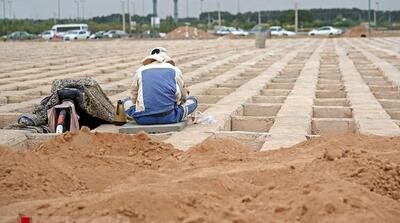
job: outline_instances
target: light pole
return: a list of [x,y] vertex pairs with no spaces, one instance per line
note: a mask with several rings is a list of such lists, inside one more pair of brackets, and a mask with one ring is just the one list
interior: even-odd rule
[[374,9],[374,26],[376,26],[376,9]]
[[241,9],[240,0],[237,0],[237,5],[238,15],[240,13]]
[[77,5],[77,20],[79,20],[79,1],[77,0],[75,0],[75,2]]
[[371,0],[368,0],[368,32],[370,35],[371,31]]
[[298,2],[299,1],[295,0],[295,31],[297,34],[298,30]]
[[220,28],[221,26],[221,14],[220,7],[220,3],[219,0],[217,4],[218,10],[218,24]]
[[200,7],[201,15],[203,12],[203,4],[204,0],[200,0]]
[[379,10],[379,2],[376,2],[376,8],[374,17],[375,23],[375,27],[377,27],[378,18],[377,17]]
[[126,30],[125,19],[125,4],[124,0],[121,0],[122,12],[122,29],[125,33]]
[[53,12],[53,22],[55,26],[57,23],[57,13],[55,12]]
[[153,16],[156,17],[157,17],[157,0],[153,0]]
[[128,28],[130,34],[132,32],[131,27],[131,20],[130,5],[130,0],[127,0],[127,7],[128,21]]
[[177,23],[178,21],[178,0],[174,0],[174,22]]
[[6,17],[6,4],[5,0],[2,0],[3,4],[3,18],[5,21]]
[[85,19],[85,5],[84,7],[85,3],[85,0],[81,0],[82,14],[82,19]]
[[60,0],[58,0],[58,18],[60,21],[61,17],[61,5]]
[[142,0],[142,15],[144,18],[145,14],[145,2],[146,1]]
[[207,29],[211,29],[211,19],[209,11],[207,14]]
[[9,17],[11,20],[12,16],[12,1],[10,0],[8,0],[9,6]]
[[136,12],[136,5],[134,0],[132,3],[132,16],[134,16]]
[[186,0],[186,18],[189,18],[189,0]]

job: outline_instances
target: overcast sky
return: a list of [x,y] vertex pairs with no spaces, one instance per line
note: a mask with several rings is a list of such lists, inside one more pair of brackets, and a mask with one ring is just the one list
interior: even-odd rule
[[[267,10],[288,9],[293,8],[294,0],[204,0],[203,9],[205,11],[217,10],[218,1],[221,3],[221,10],[226,10],[235,13],[239,10],[238,2],[240,2],[240,12],[263,10]],[[6,16],[10,17],[9,2],[11,2],[11,15],[20,18],[53,18],[57,13],[57,4],[58,0],[5,0],[6,4]],[[85,18],[102,15],[108,15],[112,13],[121,12],[122,8],[122,0],[84,0]],[[299,0],[299,8],[350,8],[355,7],[365,9],[368,7],[368,0]],[[179,17],[186,17],[187,13],[186,6],[189,1],[188,14],[192,17],[197,17],[201,9],[200,4],[201,0],[178,0],[179,4]],[[77,5],[75,1],[81,2],[82,0],[61,0],[61,17],[66,18],[75,18],[77,15]],[[152,0],[130,0],[131,4],[130,7],[131,12],[135,9],[135,13],[141,15],[150,13],[152,9]],[[376,8],[376,2],[379,2],[379,8],[382,10],[400,10],[400,0],[371,0],[372,4],[372,8]],[[159,4],[158,12],[159,16],[164,17],[173,13],[173,0],[158,0]],[[3,9],[2,0],[0,0],[0,14],[3,18]],[[82,6],[80,2],[80,16],[82,16]]]

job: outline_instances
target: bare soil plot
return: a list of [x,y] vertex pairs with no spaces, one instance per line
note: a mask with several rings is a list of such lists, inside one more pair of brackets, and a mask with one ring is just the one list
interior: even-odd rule
[[285,150],[262,152],[253,151],[230,139],[210,139],[186,152],[174,149],[171,145],[149,138],[146,134],[132,135],[120,135],[108,133],[92,133],[84,130],[77,134],[65,134],[54,139],[33,151],[19,152],[0,147],[0,190],[0,222],[14,222],[19,213],[32,217],[35,222],[217,222],[222,220],[230,222],[274,222],[279,221],[296,222],[346,221],[357,222],[398,222],[400,214],[400,165],[399,138],[349,135],[329,135],[306,142]]
[[55,43],[0,43],[0,72],[0,128],[10,124],[21,112],[28,112],[45,96],[49,94],[52,80],[63,78],[94,77],[113,102],[129,94],[131,75],[140,65],[140,61],[152,47],[165,46],[184,73],[184,78],[192,94],[199,99],[199,110],[214,117],[214,123],[187,126],[183,131],[152,135],[119,135],[117,126],[103,126],[90,132],[86,129],[77,134],[68,133],[60,136],[35,134],[0,129],[0,143],[29,150],[17,152],[5,147],[0,148],[0,192],[0,222],[14,219],[21,212],[41,221],[61,222],[76,219],[82,222],[217,222],[223,219],[236,222],[294,221],[307,222],[333,221],[372,222],[397,222],[400,217],[400,171],[399,167],[400,129],[400,56],[397,48],[400,38],[345,39],[347,38],[270,39],[266,49],[255,49],[253,40],[123,41]]

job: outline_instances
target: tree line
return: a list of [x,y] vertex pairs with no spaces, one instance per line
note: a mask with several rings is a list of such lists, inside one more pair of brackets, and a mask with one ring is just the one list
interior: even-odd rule
[[[86,20],[64,19],[60,20],[50,19],[45,20],[23,19],[12,19],[0,20],[0,35],[5,35],[15,31],[26,31],[30,33],[37,34],[50,29],[55,24],[80,23],[87,23],[93,33],[100,30],[122,29],[122,18],[121,14],[112,14],[107,16],[98,16]],[[342,28],[346,28],[364,24],[368,21],[368,11],[355,8],[347,9],[334,8],[332,9],[321,9],[299,10],[299,29],[306,31],[312,28],[328,25]],[[221,23],[225,26],[231,26],[248,30],[258,24],[259,16],[263,24],[270,25],[280,25],[290,29],[294,29],[294,19],[295,15],[294,10],[250,12],[234,14],[226,11],[221,11]],[[176,23],[171,16],[161,19],[159,30],[161,32],[169,32],[178,27],[189,23],[193,26],[203,29],[212,28],[212,26],[218,24],[218,11],[203,12],[198,18],[182,18]],[[400,29],[400,11],[376,11],[377,22],[376,27],[387,29]],[[153,16],[150,14],[146,16],[133,15],[131,18],[136,24],[131,31],[128,21],[130,16],[125,15],[127,23],[128,31],[140,33],[151,29],[150,19]],[[374,20],[374,10],[371,14],[371,19]]]

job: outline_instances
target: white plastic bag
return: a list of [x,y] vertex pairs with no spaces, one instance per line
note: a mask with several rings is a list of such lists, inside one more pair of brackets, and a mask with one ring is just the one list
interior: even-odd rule
[[192,115],[191,119],[191,123],[194,124],[215,124],[216,122],[216,121],[213,115],[209,113],[202,113],[198,111],[197,111]]

